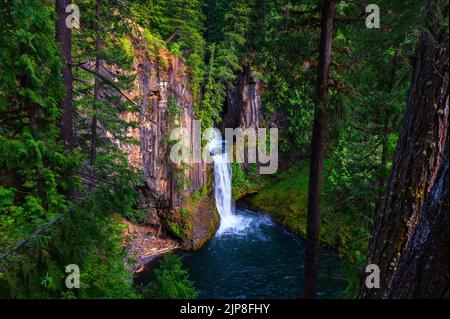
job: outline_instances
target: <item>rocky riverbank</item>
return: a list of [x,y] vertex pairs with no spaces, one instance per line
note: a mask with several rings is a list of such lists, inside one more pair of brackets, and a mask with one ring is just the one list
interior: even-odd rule
[[156,228],[148,225],[137,225],[133,224],[128,221],[123,221],[126,225],[125,236],[126,240],[125,245],[128,257],[135,261],[132,267],[132,271],[139,272],[145,267],[143,266],[155,258],[165,253],[172,251],[181,247],[181,242],[164,233],[164,230],[160,228]]
[[[150,262],[157,257],[163,254],[177,249],[198,250],[212,238],[217,230],[220,222],[218,214],[216,210],[214,200],[211,195],[210,182],[198,191],[193,191],[190,196],[186,199],[182,206],[171,209],[156,209],[146,205],[146,208],[149,212],[146,221],[138,225],[124,219],[125,229],[124,238],[126,238],[124,244],[130,258],[135,261],[132,267],[133,271],[138,272],[142,270],[144,265]],[[149,194],[145,194],[144,198],[150,198]]]

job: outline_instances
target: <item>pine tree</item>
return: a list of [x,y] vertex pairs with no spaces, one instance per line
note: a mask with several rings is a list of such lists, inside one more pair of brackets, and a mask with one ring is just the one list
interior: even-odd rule
[[64,178],[73,163],[64,155],[65,147],[59,133],[59,122],[62,114],[58,104],[62,97],[63,88],[60,75],[63,65],[58,45],[55,43],[54,16],[52,9],[35,0],[9,1],[1,9],[0,19],[2,24],[9,27],[2,30],[0,34],[2,43],[0,81],[0,110],[1,114],[0,139],[1,158],[0,167],[2,172],[0,180],[1,200],[1,217],[2,251],[6,249],[10,243],[41,226],[54,216],[67,208],[67,201],[64,194],[72,183]]
[[317,286],[317,273],[319,253],[319,236],[321,212],[320,206],[322,191],[322,181],[323,161],[325,142],[325,135],[326,115],[329,75],[329,70],[331,59],[333,32],[333,26],[336,10],[337,0],[327,0],[323,2],[321,21],[321,39],[319,49],[319,58],[317,74],[317,96],[319,104],[316,107],[314,117],[311,146],[310,170],[308,196],[308,218],[306,238],[305,257],[305,298],[315,298]]
[[80,146],[83,153],[88,154],[89,163],[93,168],[95,173],[106,178],[113,172],[126,170],[128,165],[125,154],[118,149],[118,144],[125,142],[134,143],[123,133],[135,123],[129,123],[123,120],[122,114],[126,112],[136,112],[136,105],[130,102],[121,94],[131,87],[134,79],[132,73],[133,51],[127,27],[127,17],[120,14],[121,8],[120,4],[100,0],[90,2],[81,7],[84,19],[79,32],[74,38],[74,50],[75,80],[74,89],[76,93],[77,128]]

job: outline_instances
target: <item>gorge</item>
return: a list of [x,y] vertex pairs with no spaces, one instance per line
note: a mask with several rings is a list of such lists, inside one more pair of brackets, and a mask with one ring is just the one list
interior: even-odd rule
[[[249,298],[297,298],[303,294],[303,271],[302,262],[304,258],[304,240],[275,224],[269,217],[262,213],[234,207],[232,200],[231,169],[228,156],[228,148],[223,140],[215,139],[211,145],[211,151],[213,155],[214,194],[216,207],[220,217],[220,225],[217,232],[213,238],[197,251],[189,252],[179,252],[192,280],[196,283],[200,298],[240,299]],[[343,260],[332,250],[324,248],[321,253],[321,258],[319,266],[319,277],[318,298],[338,298],[346,286],[343,277]],[[152,279],[153,264],[143,274],[139,274],[138,284],[145,284]]]
[[[448,132],[449,98],[448,3],[444,0],[422,2],[379,0],[380,28],[369,28],[363,21],[370,15],[360,1],[330,0],[310,1],[282,0],[6,0],[0,7],[0,248],[0,298],[64,299],[329,298],[448,298]],[[380,288],[367,287],[363,268],[375,263],[380,270]],[[80,270],[79,285],[66,285],[67,264]]]
[[[180,253],[192,279],[196,282],[201,298],[296,298],[302,295],[302,267],[304,252],[304,241],[296,235],[287,232],[262,213],[235,208],[232,196],[232,168],[229,157],[231,146],[215,135],[209,145],[213,164],[199,163],[181,173],[188,178],[194,178],[192,185],[181,189],[174,187],[177,177],[169,173],[177,168],[168,158],[168,152],[161,152],[161,141],[169,128],[168,100],[173,99],[181,108],[181,126],[190,133],[194,128],[194,114],[188,88],[177,81],[188,81],[180,75],[185,71],[183,61],[168,55],[168,70],[149,67],[158,62],[141,62],[138,69],[139,89],[145,95],[150,94],[154,98],[143,101],[143,109],[159,126],[154,126],[141,116],[139,129],[133,132],[141,142],[139,147],[128,148],[130,161],[143,169],[147,182],[155,197],[155,201],[146,206],[149,212],[155,211],[154,223],[166,228],[167,233],[182,241],[181,247],[196,250],[191,253]],[[236,87],[228,104],[233,116],[227,113],[224,121],[233,127],[259,128],[261,99],[258,93],[259,81],[254,74],[249,83],[247,74],[243,74],[240,90]],[[342,262],[337,254],[324,247],[320,268],[320,283],[319,294],[321,298],[337,297],[345,287],[345,282],[342,278]],[[141,268],[137,282],[143,285],[153,278],[152,272],[160,256],[161,249],[154,252],[158,258],[147,255],[143,260],[152,261],[147,267]],[[200,211],[201,205],[192,205],[188,193],[198,191],[208,183],[212,186],[206,194],[208,204],[206,210]],[[175,246],[169,241],[162,251],[167,252],[166,246],[176,250],[181,246]],[[155,158],[152,154],[165,154],[166,157]],[[181,216],[181,211],[188,212]],[[153,88],[149,94],[149,87]]]

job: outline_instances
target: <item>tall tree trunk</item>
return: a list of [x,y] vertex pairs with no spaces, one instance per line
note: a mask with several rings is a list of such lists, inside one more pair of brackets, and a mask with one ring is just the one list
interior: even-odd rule
[[398,265],[398,269],[388,292],[388,298],[449,298],[449,249],[449,165],[448,134],[447,137],[445,156],[435,182],[431,190],[426,196],[413,237],[402,256]]
[[[447,244],[439,241],[438,229],[433,227],[434,223],[447,218],[447,235],[448,233],[448,211],[432,205],[434,195],[440,196],[441,190],[437,191],[438,185],[446,185],[440,181],[443,174],[444,152],[447,136],[449,103],[448,82],[448,63],[449,59],[448,44],[448,33],[434,15],[434,7],[427,11],[427,24],[428,30],[423,33],[416,55],[412,86],[393,163],[393,167],[385,197],[376,218],[375,229],[368,253],[367,264],[376,264],[380,269],[380,288],[367,289],[364,278],[361,282],[360,298],[384,298],[388,296],[436,296],[442,294],[442,289],[423,291],[428,287],[433,288],[434,281],[427,284],[421,281],[427,278],[437,280],[433,272],[437,272],[443,275],[440,279],[448,282],[448,259],[442,261],[442,256],[448,255],[448,237]],[[429,243],[437,243],[435,248],[420,252],[420,260],[412,260],[411,256],[419,253],[418,247],[426,248]],[[445,271],[441,267],[437,267],[435,262],[431,262],[435,257],[446,264]],[[405,287],[412,287],[416,290],[409,294],[404,291]],[[423,232],[424,227],[430,227],[427,238]],[[409,271],[413,276],[405,277],[402,271]],[[448,7],[440,12],[448,13]],[[425,203],[429,197],[430,204]],[[425,239],[425,244],[420,242]]]
[[61,118],[61,136],[67,144],[70,151],[76,147],[74,129],[74,121],[73,119],[74,115],[72,86],[72,69],[71,65],[72,61],[72,55],[71,51],[72,47],[71,34],[71,29],[66,26],[66,19],[68,15],[65,10],[70,3],[70,0],[55,0],[55,10],[57,15],[56,28],[56,41],[60,44],[63,57],[65,61],[65,65],[62,71],[62,77],[66,90],[64,99],[61,102],[60,106],[63,111]]
[[[94,99],[92,109],[91,137],[90,162],[91,166],[95,164],[97,156],[97,128],[98,122],[97,113],[98,109],[97,106],[99,99],[100,84],[100,80],[98,76],[95,76],[94,89]],[[96,74],[100,74],[100,52],[101,48],[100,27],[100,20],[101,0],[96,0],[96,18],[97,20],[95,49],[96,55],[95,66],[95,70]]]
[[304,265],[305,285],[304,298],[316,298],[317,272],[320,240],[319,242],[320,219],[321,212],[320,205],[322,190],[323,157],[324,151],[325,116],[327,100],[329,73],[329,68],[331,60],[333,29],[333,24],[338,0],[325,0],[323,4],[321,18],[321,36],[319,52],[317,82],[316,87],[319,104],[315,109],[314,120],[312,134],[310,166],[308,202],[308,212],[305,255]]

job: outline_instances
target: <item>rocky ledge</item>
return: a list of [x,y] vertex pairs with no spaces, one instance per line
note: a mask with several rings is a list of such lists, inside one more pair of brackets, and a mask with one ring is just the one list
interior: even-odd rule
[[145,265],[157,257],[165,253],[181,248],[181,244],[179,241],[168,236],[159,228],[155,228],[148,225],[137,225],[133,224],[128,221],[123,221],[127,226],[125,233],[126,242],[125,246],[128,253],[128,257],[135,261],[132,267],[133,272],[139,272],[143,270]]

